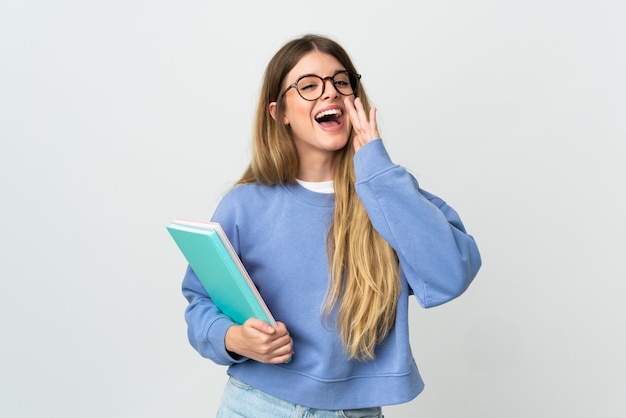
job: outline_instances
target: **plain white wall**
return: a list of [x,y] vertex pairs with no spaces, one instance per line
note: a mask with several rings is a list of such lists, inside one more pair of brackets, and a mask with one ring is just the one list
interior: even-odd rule
[[201,358],[187,343],[180,283],[186,265],[164,228],[171,217],[209,218],[221,195],[242,172],[248,160],[252,117],[264,66],[275,51],[288,39],[310,31],[332,36],[348,49],[377,108],[383,137],[395,161],[412,169],[426,189],[440,195],[457,209],[482,250],[484,265],[473,286],[458,301],[427,311],[412,303],[412,342],[427,387],[412,403],[385,409],[390,417],[595,417],[626,417],[625,266],[626,85],[624,2],[571,0],[392,2],[206,1],[6,1],[0,4],[0,335],[0,416],[10,418],[55,417],[209,417],[215,413],[226,370]]

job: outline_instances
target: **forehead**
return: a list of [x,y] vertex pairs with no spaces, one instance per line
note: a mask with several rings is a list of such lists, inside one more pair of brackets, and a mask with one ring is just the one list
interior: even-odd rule
[[312,51],[303,56],[287,75],[286,79],[288,82],[292,82],[304,75],[313,74],[324,77],[333,75],[338,71],[345,70],[345,68],[336,58],[331,55],[317,51]]

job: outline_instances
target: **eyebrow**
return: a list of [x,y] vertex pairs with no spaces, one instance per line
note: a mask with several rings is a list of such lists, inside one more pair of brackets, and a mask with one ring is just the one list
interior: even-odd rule
[[[310,76],[314,76],[322,78],[325,78],[317,74],[311,73],[306,73],[308,74],[304,74],[298,77],[296,80],[299,80],[305,77]],[[341,72],[349,72],[349,70],[345,69],[341,69],[343,70],[337,70],[330,76],[328,77],[333,77],[337,74]]]

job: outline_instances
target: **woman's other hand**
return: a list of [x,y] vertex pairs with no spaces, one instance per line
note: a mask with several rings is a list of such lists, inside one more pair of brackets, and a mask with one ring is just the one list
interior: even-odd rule
[[278,364],[287,362],[291,359],[293,351],[293,342],[284,323],[278,322],[276,329],[260,319],[252,318],[246,321],[243,325],[235,325],[230,327],[227,332],[225,338],[225,346],[228,351],[263,363]]

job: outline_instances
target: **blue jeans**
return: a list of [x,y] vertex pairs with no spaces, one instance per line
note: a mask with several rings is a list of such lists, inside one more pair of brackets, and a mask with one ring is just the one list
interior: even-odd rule
[[381,407],[345,410],[324,410],[304,407],[269,395],[246,384],[230,376],[222,397],[221,402],[216,418],[383,418]]

